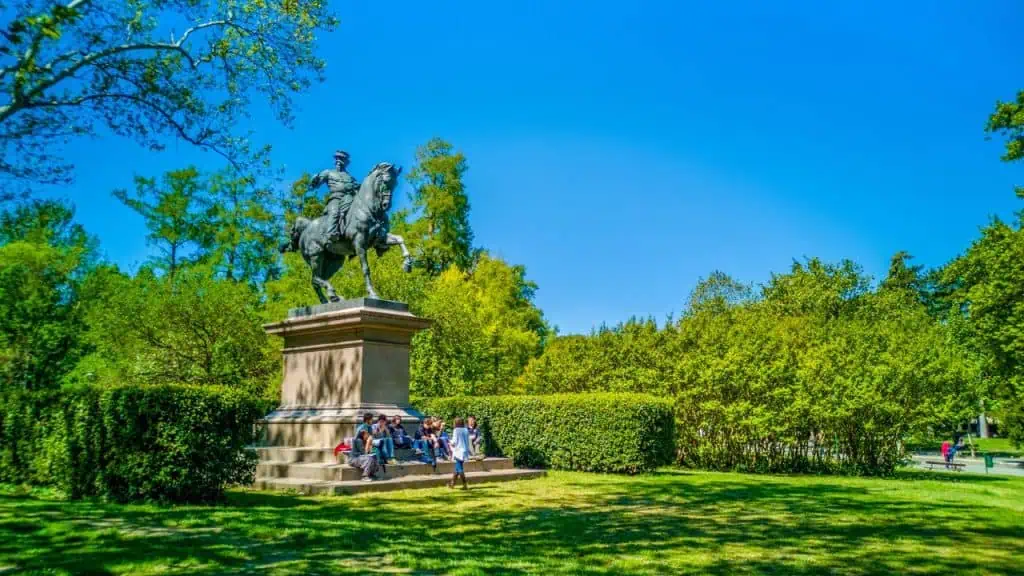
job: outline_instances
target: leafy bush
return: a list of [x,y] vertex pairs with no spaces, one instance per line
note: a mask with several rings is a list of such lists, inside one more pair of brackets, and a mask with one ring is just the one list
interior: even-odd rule
[[831,266],[814,259],[794,265],[789,274],[777,274],[755,295],[750,288],[719,273],[698,285],[682,318],[659,328],[653,321],[636,320],[586,336],[558,337],[527,368],[519,381],[525,392],[645,392],[676,401],[677,453],[681,464],[698,468],[760,472],[817,472],[868,475],[889,475],[904,458],[903,439],[935,429],[950,430],[977,415],[982,383],[976,356],[957,342],[957,321],[936,322],[925,305],[915,270],[898,253],[887,278],[872,291],[868,280],[850,261]]
[[239,391],[221,387],[164,385],[158,386],[78,387],[55,392],[12,392],[5,395],[0,416],[0,481],[56,486],[73,498],[96,495],[119,501],[212,501],[221,498],[225,485],[252,482],[257,456],[245,447],[254,440],[254,422],[266,412],[266,404]]
[[582,471],[634,473],[649,470],[671,462],[674,438],[673,404],[669,401],[641,394],[598,393],[531,396],[455,397],[418,401],[418,408],[425,413],[443,418],[450,424],[456,416],[474,415],[479,419],[487,454],[512,457],[517,465]]
[[93,294],[86,315],[87,331],[83,338],[95,350],[79,364],[66,380],[70,382],[130,382],[144,384],[196,384],[237,387],[257,392],[266,387],[266,381],[280,373],[280,362],[271,352],[271,343],[261,325],[259,294],[248,285],[218,278],[210,267],[191,266],[178,270],[173,280],[144,271],[132,278],[116,273],[95,274],[86,285]]

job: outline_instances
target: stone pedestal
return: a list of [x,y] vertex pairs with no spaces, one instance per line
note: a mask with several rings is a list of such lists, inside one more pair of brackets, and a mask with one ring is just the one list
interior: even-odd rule
[[352,436],[364,413],[400,415],[407,431],[412,434],[423,416],[409,406],[409,345],[413,334],[431,325],[428,320],[411,315],[404,303],[365,298],[290,310],[287,320],[263,326],[266,332],[284,338],[283,358],[284,374],[281,390],[281,405],[265,418],[265,444],[272,446],[299,447],[334,447],[346,437]]

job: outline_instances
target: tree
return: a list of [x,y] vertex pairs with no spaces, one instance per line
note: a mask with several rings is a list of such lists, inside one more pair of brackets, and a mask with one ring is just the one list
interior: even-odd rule
[[909,261],[914,257],[904,251],[900,251],[892,256],[887,276],[881,284],[882,288],[892,290],[903,290],[917,293],[923,290],[922,266],[918,265],[910,266]]
[[[990,392],[994,398],[1002,402],[1002,416],[1010,416],[1024,409],[1024,310],[1020,303],[1024,301],[1024,234],[1022,215],[1018,215],[1018,220],[1013,226],[995,218],[965,253],[944,266],[942,279],[948,288],[950,308],[957,313],[952,318],[962,319],[965,325],[964,340],[984,358],[985,374],[991,377],[992,385]],[[1001,422],[1009,435],[1024,444],[1024,421],[1013,418]]]
[[279,228],[277,217],[274,213],[274,199],[269,188],[257,185],[253,177],[234,174],[230,171],[223,171],[213,175],[208,181],[200,202],[205,207],[199,221],[200,259],[210,262],[226,279],[261,284],[277,276],[278,272],[278,247],[282,232]]
[[94,276],[87,289],[98,295],[86,309],[85,316],[88,328],[84,337],[95,352],[81,361],[69,377],[71,381],[132,382],[144,384],[181,383],[220,385],[240,387],[263,393],[273,377],[279,374],[279,365],[271,354],[267,336],[261,326],[262,307],[259,296],[250,285],[221,279],[209,266],[196,265],[181,269],[174,282],[143,269],[134,279],[114,272]]
[[687,312],[692,313],[706,309],[723,310],[752,301],[753,295],[751,286],[740,283],[721,271],[714,271],[708,278],[699,280],[687,303]]
[[171,171],[164,175],[159,186],[156,179],[135,176],[136,191],[134,197],[124,190],[116,190],[113,195],[144,218],[148,230],[147,241],[159,248],[162,255],[154,259],[154,263],[172,279],[183,261],[187,261],[186,249],[190,246],[198,248],[203,234],[203,216],[198,209],[202,184],[199,172],[193,167]]
[[[1014,162],[1024,159],[1024,89],[1016,94],[1016,100],[1007,102],[997,101],[995,110],[990,116],[986,126],[986,131],[992,134],[997,134],[1005,138],[1005,152],[1001,160],[1008,162]],[[1017,187],[1016,192],[1019,197],[1024,198],[1024,187]]]
[[74,212],[70,206],[60,202],[35,200],[0,213],[0,388],[42,389],[55,387],[87,350],[81,338],[84,327],[81,314],[82,284],[96,268],[96,241],[73,221]]
[[403,226],[410,214],[405,212],[395,213],[396,229],[405,236],[416,252],[417,264],[434,276],[453,264],[465,271],[471,268],[474,256],[472,248],[473,235],[468,219],[470,205],[463,181],[463,177],[468,168],[464,155],[460,152],[455,152],[451,144],[439,138],[433,138],[417,150],[417,164],[410,172],[408,178],[414,189],[411,199],[416,220]]
[[96,134],[100,126],[117,135],[129,137],[151,149],[162,149],[170,137],[214,152],[239,165],[252,155],[246,135],[235,133],[255,97],[263,97],[277,118],[287,124],[291,119],[291,98],[322,78],[324,62],[316,56],[317,34],[335,28],[336,21],[322,0],[128,0],[119,2],[88,0],[14,0],[13,18],[3,32],[7,44],[0,50],[0,174],[28,182],[61,183],[69,182],[73,167],[60,156],[55,144],[80,136]]
[[540,357],[530,362],[520,380],[526,392],[630,391],[676,398],[678,446],[681,463],[700,467],[760,471],[835,471],[866,474],[889,474],[902,458],[901,441],[936,430],[949,431],[974,415],[982,390],[976,357],[957,342],[954,328],[933,318],[914,292],[895,279],[909,279],[903,267],[905,256],[898,256],[889,281],[872,290],[870,281],[852,261],[831,264],[815,259],[795,263],[788,273],[774,274],[756,298],[750,288],[717,271],[696,286],[682,319],[659,328],[653,320],[635,320],[588,335],[554,338]]
[[413,311],[433,320],[432,327],[414,337],[410,362],[410,390],[413,395],[425,397],[500,394],[515,391],[517,378],[528,362],[542,352],[547,329],[541,313],[531,301],[535,286],[525,279],[525,270],[481,252],[477,266],[469,273],[453,265],[429,282],[420,304]]

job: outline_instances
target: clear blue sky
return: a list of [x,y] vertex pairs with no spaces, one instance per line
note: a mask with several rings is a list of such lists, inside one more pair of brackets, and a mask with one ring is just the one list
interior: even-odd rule
[[[275,158],[291,176],[328,167],[336,147],[353,154],[352,172],[361,176],[378,160],[410,164],[416,146],[437,134],[466,152],[476,243],[526,269],[540,287],[536,302],[563,332],[579,332],[637,315],[677,313],[697,279],[718,268],[744,281],[760,282],[804,256],[853,259],[876,277],[884,273],[891,253],[905,249],[927,266],[938,265],[965,249],[991,214],[1010,215],[1018,207],[1011,186],[1024,183],[1022,168],[999,163],[1000,143],[986,140],[982,126],[996,99],[1010,99],[1024,84],[1019,26],[1024,5],[1011,1],[989,2],[606,2],[336,2],[343,26],[321,42],[329,80],[298,100],[298,120],[291,131],[257,117],[255,129],[275,143]],[[130,186],[132,174],[155,175],[191,162],[216,169],[217,159],[172,142],[167,153],[153,154],[113,137],[71,144],[66,155],[80,167],[77,185],[61,193],[76,202],[83,224],[99,235],[108,258],[131,269],[147,257],[142,221],[111,197],[111,189]]]

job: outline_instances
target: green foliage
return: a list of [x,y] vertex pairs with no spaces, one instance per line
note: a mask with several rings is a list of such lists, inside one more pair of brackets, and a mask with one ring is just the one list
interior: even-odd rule
[[679,462],[696,467],[770,472],[823,471],[868,474],[890,474],[903,456],[900,441],[911,435],[952,428],[974,415],[981,393],[976,358],[956,342],[954,329],[933,319],[911,284],[888,277],[875,292],[853,263],[827,264],[814,259],[794,265],[788,274],[776,274],[755,299],[749,288],[717,272],[697,285],[683,318],[660,329],[652,320],[631,322],[590,335],[557,338],[526,369],[519,383],[527,393],[599,391],[641,392],[675,398]]
[[541,352],[547,329],[541,313],[532,303],[534,285],[525,279],[525,270],[520,266],[511,266],[499,259],[481,253],[473,272],[467,273],[456,267],[449,268],[432,281],[415,311],[433,321],[432,327],[414,338],[410,361],[410,392],[424,397],[501,394],[511,392],[510,387],[529,361]]
[[278,248],[281,231],[275,211],[275,202],[270,189],[264,186],[258,186],[252,177],[233,175],[229,170],[214,174],[209,178],[205,193],[202,197],[203,212],[200,224],[199,259],[211,265],[225,279],[248,282],[256,286],[279,275]]
[[[1007,162],[1019,161],[1024,158],[1024,89],[1017,93],[1015,100],[1006,102],[998,101],[994,111],[990,116],[986,126],[986,131],[1002,136],[1005,140],[1005,152],[1001,159]],[[1018,196],[1024,198],[1024,187],[1017,187],[1016,191]]]
[[73,210],[60,202],[37,201],[15,207],[0,214],[0,388],[39,389],[53,387],[75,364],[85,351],[80,335],[83,329],[81,309],[81,285],[84,277],[95,268],[95,241],[79,226],[73,223]]
[[416,154],[417,164],[409,173],[408,178],[414,189],[411,198],[416,219],[406,225],[409,214],[399,213],[395,215],[396,232],[404,236],[411,246],[417,264],[434,276],[453,265],[465,270],[470,269],[473,259],[472,247],[473,235],[468,219],[470,204],[464,188],[463,177],[468,168],[464,155],[460,152],[455,152],[451,144],[439,138],[433,138],[418,149]]
[[149,231],[147,240],[160,249],[160,255],[151,260],[151,264],[172,278],[180,267],[193,263],[202,263],[210,266],[226,279],[249,282],[255,286],[277,276],[279,230],[275,202],[269,189],[258,185],[251,176],[240,176],[228,170],[205,176],[192,167],[167,172],[159,183],[155,178],[135,177],[136,190],[134,196],[123,190],[115,190],[114,196],[142,216]]
[[453,397],[419,401],[416,406],[426,414],[439,416],[450,423],[457,416],[475,415],[479,419],[488,455],[502,455],[513,458],[518,465],[580,471],[630,473],[648,471],[671,461],[674,437],[672,405],[670,401],[642,394],[566,394],[562,395],[528,396]]
[[264,101],[279,120],[288,125],[292,118],[292,98],[323,78],[324,61],[316,55],[318,36],[337,24],[325,1],[191,0],[184,2],[137,0],[122,2],[14,0],[5,27],[4,63],[0,69],[0,142],[7,144],[0,158],[0,171],[23,182],[68,182],[72,166],[61,158],[58,142],[67,138],[97,133],[101,127],[117,135],[130,137],[149,149],[162,149],[170,138],[216,152],[240,167],[254,158],[247,133],[237,133],[254,101]]
[[121,501],[148,499],[175,501],[214,500],[220,497],[227,484],[250,484],[254,478],[257,455],[246,447],[253,443],[255,422],[266,413],[268,406],[237,390],[220,387],[169,386],[151,387],[122,387],[104,391],[100,403],[106,432],[107,464],[104,471],[102,495]]
[[952,312],[951,321],[962,328],[961,337],[984,360],[984,370],[991,383],[989,392],[992,398],[999,401],[997,415],[1001,416],[1003,430],[1024,445],[1024,390],[1024,309],[1021,305],[1024,299],[1024,230],[1019,215],[1017,222],[1011,225],[996,219],[983,229],[981,235],[964,254],[945,266],[940,275],[946,291],[945,300]]
[[166,385],[150,386],[74,387],[57,392],[10,392],[4,395],[0,418],[0,480],[7,482],[55,486],[73,498],[99,496],[122,502],[150,500],[178,502],[218,500],[227,485],[252,483],[257,455],[246,448],[254,439],[254,422],[266,412],[267,405],[239,391],[225,388]]
[[544,394],[562,392],[593,392],[597,391],[636,392],[664,395],[670,392],[671,379],[667,378],[678,359],[672,350],[674,329],[670,326],[661,331],[653,319],[632,319],[616,327],[603,327],[590,336],[570,335],[553,339],[542,355],[528,364],[518,381],[518,388],[528,394]]
[[180,270],[173,282],[143,271],[133,279],[114,272],[94,275],[88,288],[96,295],[86,311],[88,330],[84,337],[96,351],[78,365],[70,380],[88,382],[103,380],[153,384],[182,383],[242,387],[262,394],[269,379],[278,374],[280,368],[270,350],[268,338],[261,326],[262,305],[259,296],[251,286],[220,279],[207,267],[194,266]]
[[136,191],[134,197],[125,190],[117,190],[113,193],[116,198],[143,217],[148,230],[147,241],[158,248],[162,254],[151,262],[173,278],[178,268],[189,261],[185,248],[198,246],[202,233],[201,216],[197,210],[203,184],[198,171],[193,166],[180,170],[170,171],[164,175],[159,186],[156,178],[135,177]]

